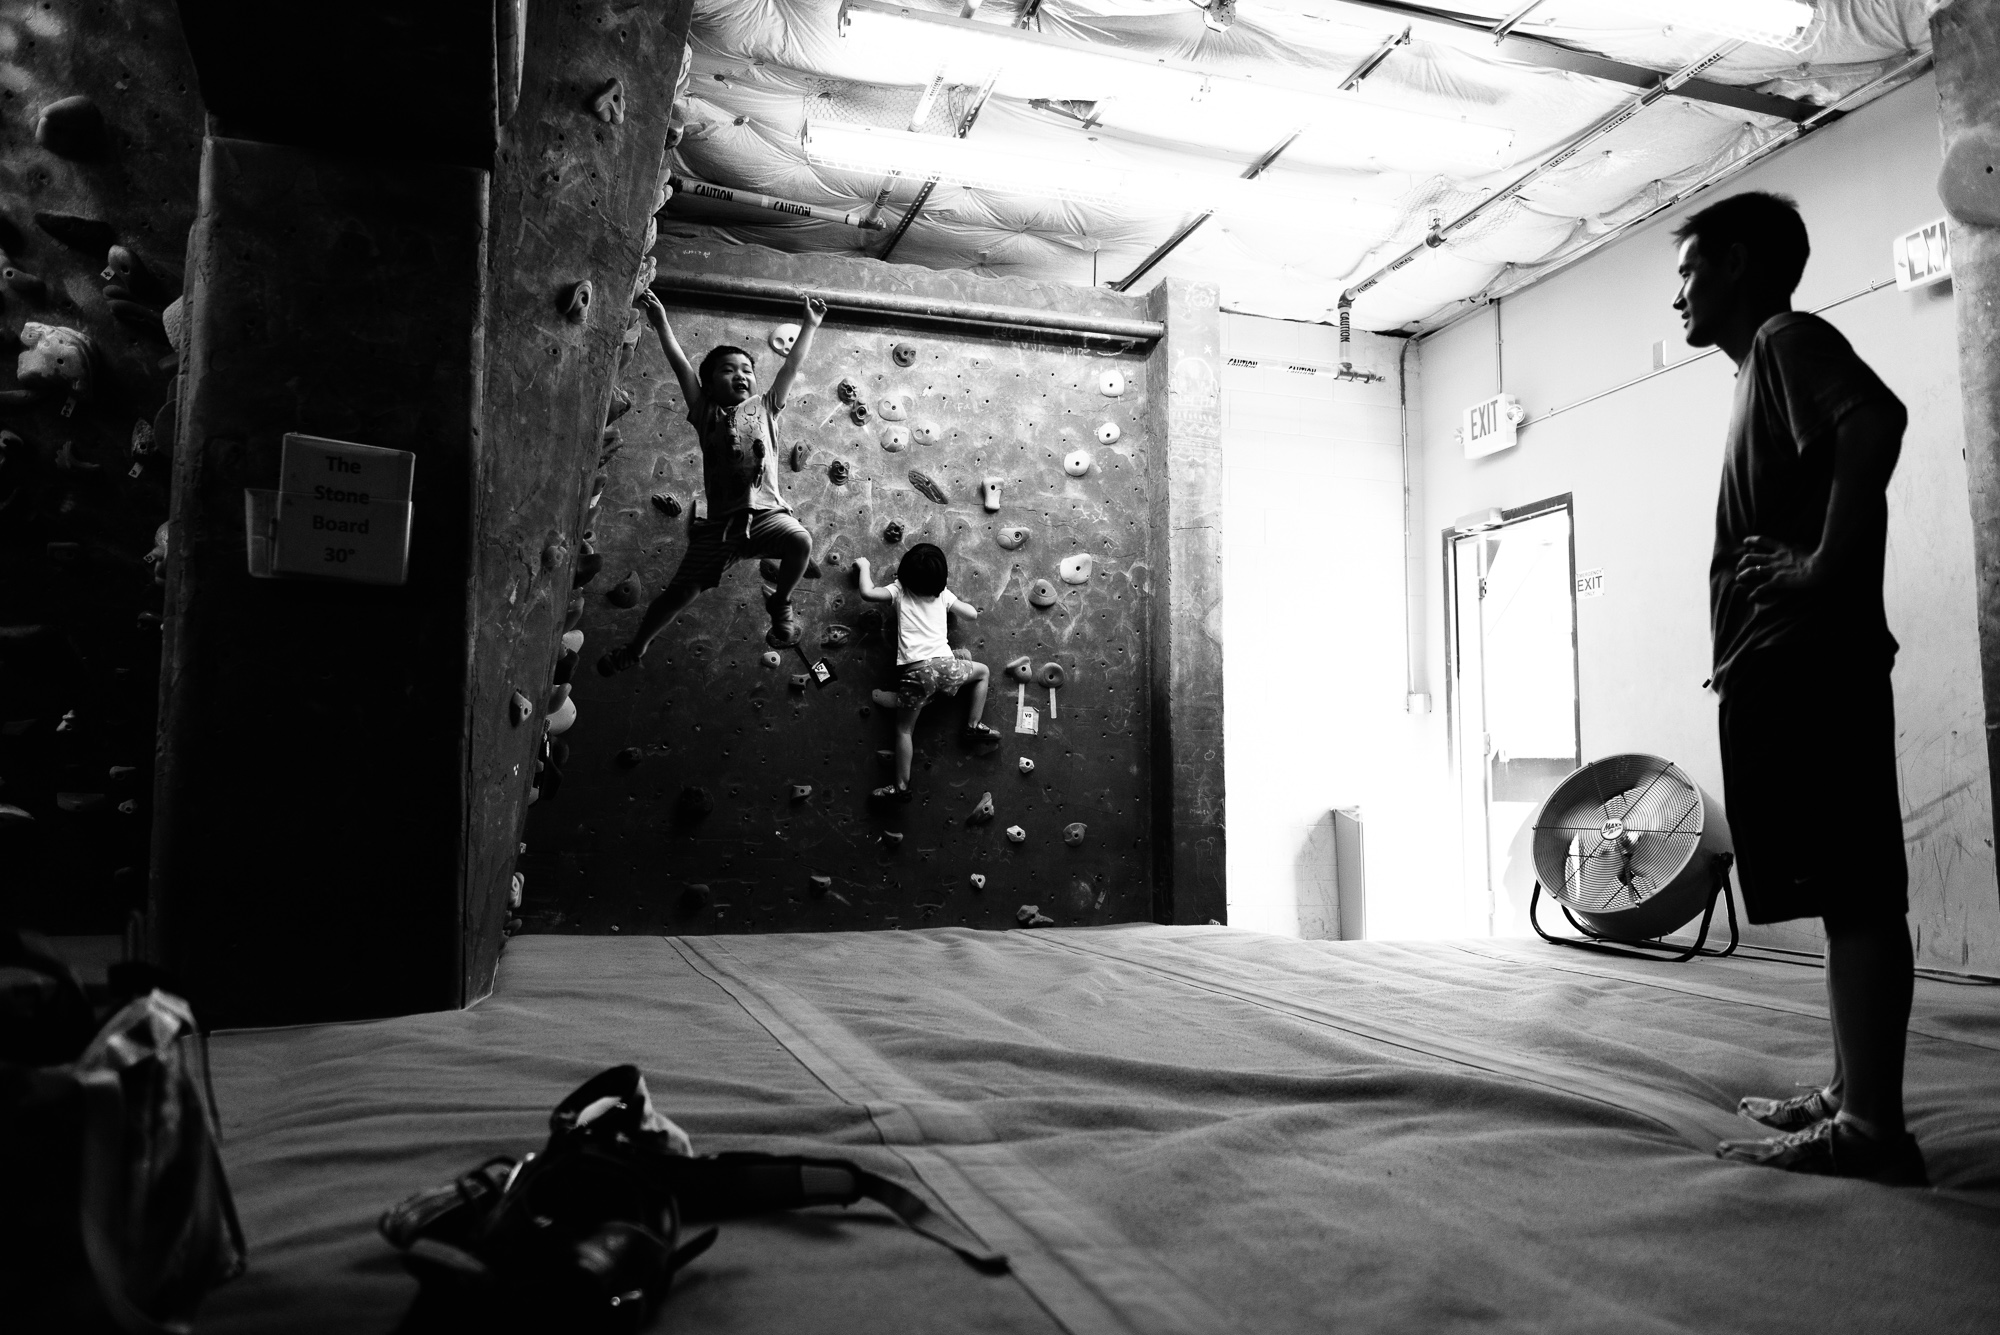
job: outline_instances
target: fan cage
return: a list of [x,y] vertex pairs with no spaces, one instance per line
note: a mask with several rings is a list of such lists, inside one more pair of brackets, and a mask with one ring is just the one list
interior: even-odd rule
[[1541,885],[1564,905],[1593,917],[1634,911],[1676,883],[1699,852],[1706,825],[1706,803],[1700,790],[1679,767],[1658,757],[1623,754],[1588,764],[1563,781],[1543,804],[1533,826],[1533,858]]

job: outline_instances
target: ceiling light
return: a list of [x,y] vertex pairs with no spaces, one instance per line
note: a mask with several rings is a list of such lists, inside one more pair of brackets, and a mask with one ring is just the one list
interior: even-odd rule
[[1400,153],[1419,144],[1449,148],[1451,159],[1497,166],[1514,139],[1511,129],[1413,111],[1374,101],[1356,92],[1327,93],[1271,81],[1209,74],[1199,69],[1103,46],[868,0],[845,0],[841,13],[841,32],[877,80],[882,69],[900,67],[916,78],[941,72],[949,82],[980,86],[994,78],[996,92],[1008,97],[1098,101],[1103,118],[1136,127],[1169,117],[1231,125],[1249,121],[1279,132],[1309,126],[1378,140]]
[[1130,168],[1113,158],[1084,154],[1060,156],[995,147],[978,141],[841,122],[807,120],[802,141],[807,159],[815,165],[865,173],[937,178],[948,183],[1032,196],[1042,196],[1171,212],[1206,208],[1310,211],[1330,231],[1373,232],[1394,223],[1395,209],[1379,202],[1274,187],[1266,181],[1219,174],[1210,176]]

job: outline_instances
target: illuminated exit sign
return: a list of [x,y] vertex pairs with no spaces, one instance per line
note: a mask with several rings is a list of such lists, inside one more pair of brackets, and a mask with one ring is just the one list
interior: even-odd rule
[[1511,448],[1517,443],[1517,428],[1525,415],[1517,399],[1513,395],[1501,394],[1466,409],[1460,430],[1465,456],[1469,459],[1482,457]]
[[1898,289],[1907,291],[1948,279],[1951,275],[1951,256],[1946,219],[1940,218],[1897,239],[1893,244],[1893,258]]

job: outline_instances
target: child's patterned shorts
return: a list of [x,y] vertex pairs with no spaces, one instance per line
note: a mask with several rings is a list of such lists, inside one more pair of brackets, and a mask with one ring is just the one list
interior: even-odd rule
[[917,711],[923,708],[936,693],[955,695],[959,688],[974,678],[976,664],[954,657],[939,657],[903,665],[899,668],[896,689],[899,706]]

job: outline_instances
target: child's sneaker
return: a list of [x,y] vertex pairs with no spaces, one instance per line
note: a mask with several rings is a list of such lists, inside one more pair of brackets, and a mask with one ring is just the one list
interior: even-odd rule
[[962,732],[962,742],[968,746],[976,746],[999,742],[1002,738],[997,730],[982,722],[969,724]]
[[907,787],[900,787],[894,783],[871,790],[870,796],[872,800],[885,803],[892,802],[907,804],[912,800],[912,790]]
[[1737,1110],[1740,1115],[1783,1132],[1793,1132],[1803,1130],[1836,1115],[1840,1108],[1828,1100],[1823,1089],[1815,1088],[1804,1094],[1783,1099],[1749,1096],[1740,1099]]
[[1715,1151],[1719,1158],[1802,1173],[1864,1179],[1891,1186],[1928,1187],[1929,1181],[1922,1155],[1913,1137],[1906,1133],[1894,1138],[1878,1138],[1829,1118],[1792,1134],[1758,1140],[1722,1142]]
[[597,670],[600,675],[608,677],[637,665],[644,654],[633,650],[630,645],[620,645],[602,655],[597,663]]
[[766,636],[767,644],[774,648],[789,648],[799,643],[801,636],[801,627],[789,598],[781,600],[773,597],[766,600],[766,606],[771,618],[771,626]]

